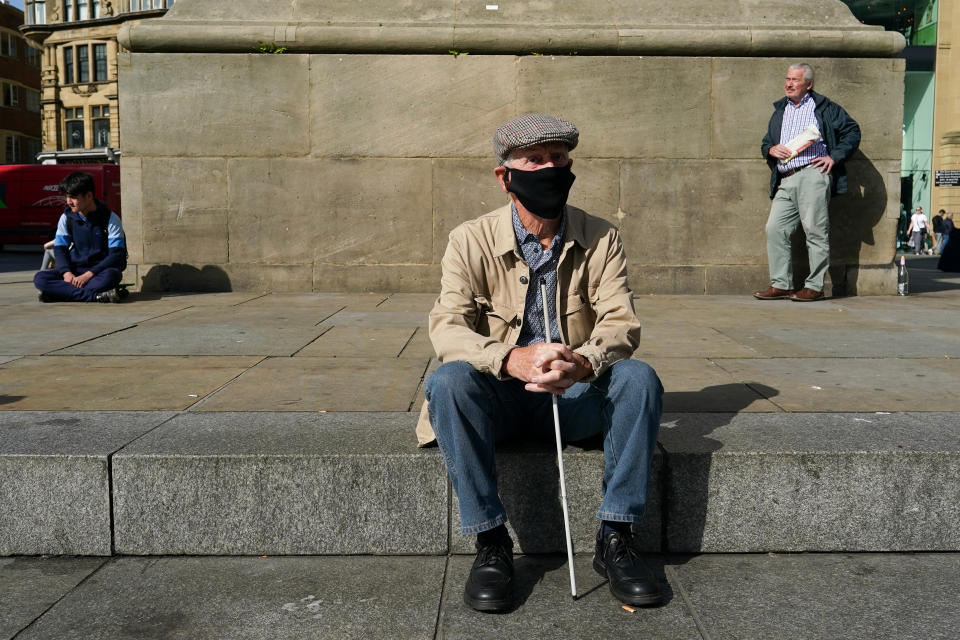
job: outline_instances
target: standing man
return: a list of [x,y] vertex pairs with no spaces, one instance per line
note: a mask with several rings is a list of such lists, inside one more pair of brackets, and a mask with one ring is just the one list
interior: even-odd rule
[[[761,145],[762,153],[771,169],[770,196],[773,201],[766,227],[770,282],[769,289],[753,293],[760,300],[786,299],[801,302],[815,301],[823,298],[824,279],[829,265],[829,222],[828,205],[832,194],[846,193],[847,185],[845,163],[858,147],[861,135],[859,126],[840,105],[813,91],[814,71],[808,63],[795,63],[788,68],[785,81],[785,97],[774,103],[774,111]],[[798,225],[802,225],[806,236],[810,273],[801,289],[794,292],[791,252],[791,237]],[[811,124],[819,133],[819,139],[797,153],[787,146]]]
[[[480,611],[504,611],[513,605],[513,543],[505,526],[507,515],[500,498],[494,457],[496,443],[507,439],[530,438],[553,440],[552,394],[557,395],[563,440],[577,441],[602,432],[604,445],[603,500],[596,515],[600,520],[593,563],[595,570],[608,578],[611,593],[626,604],[647,605],[661,602],[659,585],[636,549],[631,525],[643,519],[650,463],[656,442],[662,403],[662,386],[651,366],[631,358],[641,335],[627,282],[626,261],[616,227],[565,203],[574,178],[569,152],[577,146],[579,133],[572,123],[544,114],[524,114],[502,125],[494,134],[494,149],[500,165],[493,173],[510,200],[508,205],[453,229],[442,263],[441,292],[429,316],[429,334],[442,365],[426,382],[427,413],[459,500],[462,534],[476,534],[477,555],[466,584],[464,601]],[[544,327],[543,304],[549,305],[551,327]],[[546,300],[541,297],[541,281],[546,284]]]
[[938,213],[933,217],[931,221],[934,235],[933,254],[938,255],[942,251],[943,231],[943,222],[946,212],[944,209],[940,209]]
[[120,302],[120,295],[117,288],[126,265],[126,253],[125,238],[119,217],[94,196],[94,181],[92,175],[82,172],[75,172],[66,176],[60,183],[60,192],[64,194],[67,206],[60,218],[54,242],[56,268],[37,272],[34,280],[41,302],[75,301],[80,302]]

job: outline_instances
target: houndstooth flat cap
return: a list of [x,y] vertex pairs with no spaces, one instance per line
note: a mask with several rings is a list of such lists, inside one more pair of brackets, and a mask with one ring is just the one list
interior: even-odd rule
[[549,142],[560,142],[565,143],[569,150],[573,150],[578,144],[579,132],[575,125],[563,119],[540,113],[529,113],[517,117],[502,125],[498,128],[493,137],[494,149],[498,162],[502,165],[513,150]]

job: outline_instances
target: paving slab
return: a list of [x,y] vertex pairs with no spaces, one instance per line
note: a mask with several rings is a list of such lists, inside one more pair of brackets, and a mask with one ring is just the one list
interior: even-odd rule
[[565,555],[521,556],[515,559],[515,598],[518,604],[512,611],[502,614],[491,614],[474,611],[463,602],[463,590],[473,559],[469,556],[452,556],[449,561],[437,637],[462,639],[541,638],[637,638],[702,640],[693,617],[681,598],[676,597],[664,575],[662,560],[658,557],[650,557],[650,564],[659,578],[667,597],[665,605],[651,608],[637,608],[635,613],[626,612],[609,592],[607,580],[593,571],[592,552],[577,554],[574,561],[578,591],[577,601],[571,599],[568,568]]
[[139,323],[164,314],[167,310],[138,306],[77,303],[42,304],[39,308],[26,305],[4,309],[4,330],[0,336],[0,353],[7,355],[39,355],[56,351],[70,346],[133,327]]
[[402,311],[422,313],[427,313],[433,306],[438,296],[438,293],[393,293],[377,307],[384,311]]
[[884,411],[960,411],[960,394],[946,393],[946,389],[960,389],[960,359],[929,358],[923,359],[886,358],[820,358],[714,359],[715,363],[735,379],[744,381],[761,380],[769,387],[779,391],[773,401],[785,411],[806,412],[850,411],[855,412]]
[[404,347],[402,352],[400,353],[400,357],[407,358],[434,358],[436,353],[429,337],[427,329],[423,327],[418,327],[416,331],[409,341]]
[[58,353],[70,355],[102,354],[117,355],[265,355],[290,356],[315,340],[322,330],[317,328],[318,323],[338,310],[337,306],[319,304],[315,307],[292,307],[281,309],[241,306],[222,307],[202,307],[184,310],[149,321],[140,322],[137,326],[62,350]]
[[[857,328],[811,329],[796,327],[751,327],[746,329],[726,328],[720,330],[727,339],[745,346],[760,356],[773,357],[888,358],[916,358],[945,357],[960,358],[960,333],[944,331],[935,337],[928,332],[921,337],[910,327],[896,327],[886,330],[873,330],[862,327]],[[716,357],[728,357],[725,353]]]
[[417,449],[412,435],[417,415],[408,413],[188,413],[180,415],[113,456],[114,522],[117,552],[132,554],[196,554],[443,553],[448,547],[448,488],[442,460],[437,449]]
[[334,307],[339,310],[348,308],[352,311],[372,311],[380,307],[388,298],[390,294],[380,293],[352,293],[320,292],[318,293],[268,293],[244,303],[245,307],[278,309],[301,308],[327,308]]
[[269,358],[247,371],[215,394],[198,404],[194,409],[201,411],[409,411],[414,400],[414,396],[427,365],[427,359],[371,358],[296,357],[292,358]]
[[107,560],[96,558],[57,558],[12,557],[0,559],[0,638],[13,638],[17,633],[43,615],[47,610],[103,564]]
[[164,304],[171,305],[178,305],[184,308],[188,307],[217,306],[234,306],[257,300],[269,295],[262,292],[194,292],[190,293],[180,292],[139,292],[131,292],[129,299],[122,304],[139,306]]
[[24,640],[141,640],[145,638],[208,640],[225,638],[259,640],[282,638],[290,640],[324,638],[364,639],[372,637],[407,639],[433,637],[445,561],[444,557],[300,557],[296,558],[118,558],[111,561],[16,638]]
[[957,586],[960,582],[960,554],[904,554],[702,555],[689,558],[673,558],[667,564],[666,571],[675,592],[682,590],[682,596],[697,616],[707,637],[717,640],[752,638],[776,638],[784,640],[833,640],[837,638],[852,640],[954,640],[960,625],[960,610],[956,605]]
[[[498,446],[496,460],[500,494],[508,515],[508,526],[519,553],[566,553],[565,529],[560,498],[559,477],[555,445],[551,442],[518,442]],[[602,478],[605,460],[598,440],[594,446],[584,448],[568,444],[564,449],[564,467],[571,535],[575,552],[585,552],[593,549],[599,523],[596,514],[602,501]],[[661,551],[663,477],[664,470],[662,457],[657,451],[652,460],[648,491],[648,504],[643,522],[634,526],[641,548],[646,551]],[[460,534],[459,500],[451,489],[450,543],[454,553],[473,553],[476,536]]]
[[951,550],[960,548],[960,433],[960,425],[953,414],[820,413],[816,414],[664,414],[659,440],[664,450],[667,473],[664,507],[666,546],[670,551],[747,552],[776,550],[795,551],[862,551]]
[[348,309],[337,313],[326,320],[324,324],[343,326],[353,326],[364,327],[381,326],[426,327],[428,323],[428,309],[421,312],[380,310],[374,311],[353,311]]
[[[2,410],[100,411],[123,410],[156,411],[185,409],[239,375],[262,359],[255,356],[31,356],[0,364],[0,385],[9,401],[0,406]],[[77,386],[80,390],[75,394],[63,392],[63,385]]]
[[0,284],[0,305],[3,305],[6,309],[10,309],[22,306],[32,307],[41,304],[38,300],[36,291],[33,287],[31,282]]
[[17,554],[68,554],[109,555],[112,551],[111,491],[108,458],[115,451],[168,419],[173,414],[142,412],[0,412],[0,485],[3,489],[0,505],[0,555]]
[[712,412],[716,411],[775,412],[783,410],[779,407],[779,390],[760,376],[738,378],[712,360],[701,358],[672,358],[657,357],[643,359],[655,369],[664,387],[664,410],[676,412]]
[[665,321],[661,318],[654,322],[643,322],[642,338],[634,357],[639,359],[672,357],[685,358],[733,357],[752,357],[757,354],[750,348],[741,344],[715,329],[698,327],[679,320],[671,322]]
[[398,357],[416,332],[417,327],[398,327],[394,326],[380,327],[334,326],[297,352],[296,356],[329,357],[350,357],[393,358]]

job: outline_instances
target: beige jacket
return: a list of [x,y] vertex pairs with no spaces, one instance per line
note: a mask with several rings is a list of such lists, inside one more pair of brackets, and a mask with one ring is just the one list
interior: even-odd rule
[[[514,346],[519,336],[530,273],[518,250],[513,227],[511,207],[508,205],[454,228],[442,261],[441,292],[429,316],[429,334],[440,362],[464,361],[503,380],[502,365],[507,354]],[[638,345],[641,331],[627,283],[626,261],[617,229],[609,223],[568,205],[565,238],[558,265],[557,305],[553,312],[559,320],[563,341],[591,362],[595,378],[613,363],[631,356]],[[435,440],[425,402],[417,426],[418,443],[423,446]]]

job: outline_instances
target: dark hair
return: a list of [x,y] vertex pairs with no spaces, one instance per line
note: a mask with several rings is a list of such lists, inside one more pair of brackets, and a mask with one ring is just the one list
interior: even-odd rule
[[94,194],[95,190],[94,178],[90,174],[83,172],[72,172],[61,180],[59,188],[60,193],[73,197],[88,193]]
[[938,213],[946,213],[945,209],[940,209]]

